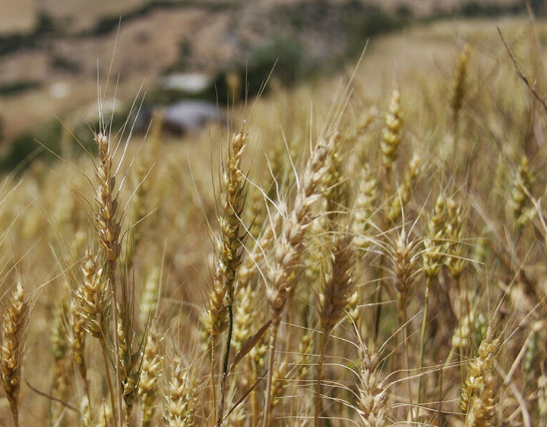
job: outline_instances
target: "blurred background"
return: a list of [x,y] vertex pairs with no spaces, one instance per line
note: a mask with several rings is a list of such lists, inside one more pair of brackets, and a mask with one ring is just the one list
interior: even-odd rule
[[126,118],[141,87],[138,105],[141,109],[135,128],[137,132],[145,132],[153,113],[161,110],[168,130],[175,136],[199,128],[208,120],[223,119],[222,107],[227,105],[230,93],[234,102],[257,95],[276,62],[275,69],[267,90],[333,74],[359,56],[368,39],[372,50],[378,36],[436,22],[489,19],[514,16],[526,18],[531,10],[538,17],[545,13],[545,2],[541,0],[357,0],[94,0],[0,0],[0,168],[4,171],[10,170],[32,155],[37,146],[35,138],[56,151],[70,132],[85,139],[97,118],[97,81],[104,85],[108,74],[112,86],[118,85],[116,95],[112,89],[104,96],[105,109],[114,109],[121,122]]

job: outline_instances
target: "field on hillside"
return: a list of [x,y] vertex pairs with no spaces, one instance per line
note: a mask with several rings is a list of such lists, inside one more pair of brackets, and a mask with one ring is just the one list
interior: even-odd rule
[[[88,130],[92,145],[79,144],[66,128],[56,162],[36,152],[2,181],[0,201],[1,257],[0,426],[247,426],[416,426],[471,427],[502,426],[547,427],[547,224],[545,216],[547,110],[544,62],[547,22],[509,19],[438,22],[379,37],[365,51],[359,64],[349,64],[335,74],[283,89],[272,75],[268,95],[230,105],[227,126],[217,123],[180,139],[163,132],[161,113],[155,116],[146,137],[132,134],[132,121],[117,129],[105,114],[100,124]],[[23,121],[26,103],[48,103],[39,90],[1,108]],[[99,109],[116,91],[115,78],[108,81],[104,70],[99,91]],[[89,85],[64,108],[77,110],[97,88]],[[125,96],[141,84],[130,79],[120,84]]]

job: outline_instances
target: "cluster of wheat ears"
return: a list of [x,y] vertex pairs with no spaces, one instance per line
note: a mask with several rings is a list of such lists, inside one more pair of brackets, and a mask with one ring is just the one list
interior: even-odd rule
[[473,70],[482,52],[465,46],[453,59],[454,65],[446,84],[420,101],[404,101],[417,94],[394,82],[380,108],[370,107],[356,78],[343,85],[324,120],[311,120],[301,93],[279,91],[258,102],[251,118],[278,112],[282,128],[234,118],[236,131],[222,139],[223,128],[211,127],[199,141],[188,141],[185,148],[163,142],[160,119],[154,121],[145,142],[128,144],[131,121],[117,134],[104,117],[84,160],[65,153],[56,165],[33,164],[20,178],[6,178],[2,205],[4,310],[0,354],[1,375],[0,426],[24,426],[247,426],[293,425],[378,427],[400,425],[467,426],[547,426],[546,269],[545,172],[546,111],[530,75],[541,65],[522,62],[522,50],[535,48],[534,38],[520,37],[500,55],[500,77],[489,76],[486,85]]

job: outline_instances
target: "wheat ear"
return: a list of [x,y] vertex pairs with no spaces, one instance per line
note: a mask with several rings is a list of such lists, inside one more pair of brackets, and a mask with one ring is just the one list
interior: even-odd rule
[[359,372],[359,390],[357,406],[357,411],[361,427],[384,427],[387,423],[387,403],[388,397],[386,388],[380,378],[380,374],[378,366],[379,358],[377,352],[372,352],[361,343],[361,355],[360,360],[361,364]]
[[233,311],[236,275],[241,262],[243,241],[245,233],[244,229],[241,225],[241,216],[244,209],[246,194],[245,179],[242,170],[242,158],[247,144],[248,136],[246,132],[242,130],[231,138],[228,153],[228,159],[223,172],[223,190],[221,196],[222,213],[219,219],[221,231],[218,266],[222,275],[223,285],[226,291],[226,302],[228,321],[228,327],[221,382],[220,399],[218,407],[217,425],[220,427],[223,419],[224,405],[233,327]]
[[159,387],[158,383],[162,370],[161,339],[153,325],[148,332],[145,345],[138,391],[141,402],[141,427],[150,427],[157,405],[156,401]]
[[4,316],[4,321],[2,327],[2,344],[0,348],[2,382],[13,416],[15,427],[19,427],[18,406],[18,402],[20,387],[21,367],[24,343],[24,336],[29,313],[29,304],[25,297],[24,290],[21,282],[18,282],[17,286],[13,294],[8,303]]
[[267,289],[267,296],[272,316],[272,328],[270,338],[270,346],[268,364],[269,373],[266,394],[264,414],[264,427],[268,427],[271,408],[271,393],[277,336],[281,315],[289,294],[294,287],[295,283],[293,272],[303,251],[304,232],[310,221],[309,211],[312,205],[320,196],[316,191],[325,171],[325,163],[333,138],[337,138],[336,134],[330,139],[320,139],[314,148],[308,161],[297,192],[294,207],[289,216],[284,220],[280,237],[276,243],[275,252],[275,266],[269,269],[268,274],[269,285]]
[[198,395],[197,390],[198,385],[195,377],[195,373],[191,366],[185,368],[181,359],[177,357],[173,362],[174,369],[170,383],[167,397],[166,420],[165,427],[193,427],[196,412]]
[[321,350],[318,364],[316,384],[316,395],[314,425],[320,427],[320,415],[322,411],[322,382],[324,363],[329,339],[333,329],[344,316],[353,290],[353,283],[350,272],[353,255],[352,235],[348,234],[341,234],[335,236],[332,249],[331,270],[321,290],[320,295],[318,311],[323,333],[322,337]]
[[487,336],[482,342],[478,351],[478,357],[471,361],[468,366],[467,377],[461,391],[461,407],[462,411],[465,415],[464,427],[490,427],[494,425],[492,421],[495,415],[494,394],[493,378],[492,373],[494,366],[494,361],[500,346],[500,342],[498,338],[493,338],[492,330],[488,330]]
[[[97,133],[94,138],[99,150],[99,162],[95,169],[97,184],[95,199],[98,207],[96,218],[98,225],[98,231],[99,241],[104,251],[108,267],[108,275],[112,300],[115,310],[118,306],[116,283],[116,269],[121,250],[120,238],[121,226],[118,210],[118,199],[115,189],[116,177],[113,168],[113,152],[109,137],[102,133]],[[114,309],[113,317],[114,321],[114,340],[116,359],[116,368],[118,405],[118,425],[122,424],[122,393],[121,386],[122,382],[120,361],[118,356],[120,353],[118,335],[118,318]]]

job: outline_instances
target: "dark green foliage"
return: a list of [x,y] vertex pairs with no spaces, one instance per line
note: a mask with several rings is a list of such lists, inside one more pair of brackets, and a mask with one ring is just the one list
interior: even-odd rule
[[4,172],[8,172],[17,168],[23,169],[34,160],[39,159],[46,161],[54,160],[55,156],[43,148],[41,144],[53,151],[58,152],[60,147],[61,125],[59,122],[55,121],[41,127],[39,131],[34,134],[30,133],[22,134],[9,143],[10,148],[0,161],[0,170]]
[[38,23],[34,31],[30,34],[20,35],[22,34],[17,34],[0,36],[0,56],[11,54],[20,50],[31,49],[38,47],[44,36],[55,32],[54,21],[47,13],[41,13],[38,20]]
[[76,74],[81,72],[82,68],[80,64],[76,61],[68,57],[60,55],[53,55],[50,59],[50,63],[52,68],[72,74]]
[[3,85],[0,85],[0,96],[11,96],[18,95],[27,91],[33,90],[39,88],[41,85],[41,83],[36,81],[19,81],[17,82],[11,83]]

